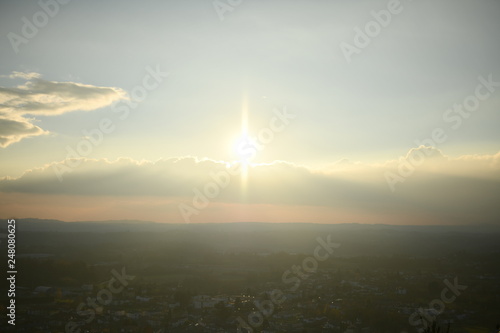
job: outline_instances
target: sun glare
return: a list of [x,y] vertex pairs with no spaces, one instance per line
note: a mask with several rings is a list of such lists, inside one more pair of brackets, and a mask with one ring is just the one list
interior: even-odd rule
[[240,160],[237,162],[242,164],[241,182],[243,195],[247,186],[249,166],[250,162],[250,157],[245,152],[245,146],[250,142],[250,138],[248,136],[248,104],[246,96],[243,99],[241,114],[241,130],[240,138],[236,145],[236,154]]
[[248,135],[241,135],[234,141],[233,146],[233,155],[236,159],[236,161],[245,165],[249,165],[253,157],[251,153],[251,148],[253,147],[252,140]]

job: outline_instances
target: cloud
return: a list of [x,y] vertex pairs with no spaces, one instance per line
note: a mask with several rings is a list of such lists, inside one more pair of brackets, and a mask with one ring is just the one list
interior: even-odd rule
[[[464,156],[453,158],[440,154],[418,168],[413,175],[400,184],[396,193],[390,191],[383,174],[395,168],[392,162],[385,165],[362,165],[356,162],[351,169],[346,166],[339,170],[315,170],[285,162],[280,162],[251,166],[245,187],[240,176],[229,176],[227,163],[209,160],[199,160],[189,157],[160,160],[155,162],[120,159],[115,161],[88,159],[64,161],[28,171],[18,178],[5,178],[0,181],[0,192],[17,193],[110,197],[147,196],[161,197],[190,204],[197,190],[203,193],[215,204],[248,204],[290,206],[313,206],[368,216],[396,216],[401,219],[422,220],[438,220],[446,223],[499,222],[500,218],[496,200],[500,195],[500,153],[493,155]],[[80,165],[74,171],[64,174],[64,180],[60,183],[53,170],[78,161]],[[220,185],[229,181],[227,186]]]
[[32,72],[20,72],[14,71],[9,75],[3,75],[0,77],[7,77],[12,79],[19,78],[25,79],[28,80],[41,77],[42,76],[38,73]]
[[[200,160],[190,157],[159,160],[155,162],[149,161],[138,161],[126,158],[111,161],[104,159],[72,159],[50,164],[44,167],[26,171],[21,177],[15,179],[7,178],[0,179],[0,191],[58,194],[62,193],[80,195],[147,195],[170,196],[190,196],[192,188],[210,180],[209,173],[225,169],[226,163],[209,160]],[[68,168],[68,166],[79,165],[72,172],[62,174],[64,181],[60,182],[56,175],[56,170]]]
[[116,101],[126,98],[126,92],[118,88],[106,87],[101,87],[71,82],[59,82],[49,81],[41,79],[39,74],[35,73],[23,73],[15,72],[8,77],[15,78],[23,78],[28,80],[25,84],[12,88],[0,87],[0,112],[4,114],[17,114],[22,115],[26,114],[39,115],[59,115],[68,112],[79,110],[89,111],[104,107],[109,105]]
[[126,92],[121,89],[112,87],[101,87],[72,82],[59,82],[43,80],[40,74],[34,73],[12,72],[9,76],[2,76],[14,79],[23,79],[27,81],[23,84],[13,87],[0,87],[0,114],[3,130],[0,139],[0,146],[5,147],[26,137],[47,134],[42,129],[32,124],[30,119],[23,117],[27,115],[37,115],[54,116],[78,110],[87,111],[95,110],[109,105],[118,100],[126,99]]
[[0,147],[4,148],[11,144],[19,141],[24,138],[48,134],[48,132],[35,125],[34,125],[24,118],[12,119],[0,117]]
[[398,172],[398,168],[404,165],[413,165],[416,171],[416,176],[423,175],[432,176],[437,176],[441,175],[450,177],[452,176],[459,177],[457,176],[471,177],[479,179],[498,179],[500,175],[498,173],[500,170],[500,152],[492,155],[465,155],[454,158],[446,155],[440,150],[434,147],[422,146],[410,149],[406,155],[396,160],[387,161],[382,166],[392,172]]

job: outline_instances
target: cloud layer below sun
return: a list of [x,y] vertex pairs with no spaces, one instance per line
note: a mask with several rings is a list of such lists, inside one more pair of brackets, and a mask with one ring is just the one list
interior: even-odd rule
[[[134,210],[143,212],[142,218],[165,222],[183,222],[181,206],[193,208],[198,212],[192,216],[195,222],[210,222],[214,215],[221,221],[250,220],[308,222],[324,222],[413,223],[463,224],[468,223],[498,223],[500,216],[497,200],[500,196],[500,153],[493,155],[468,155],[455,158],[447,156],[437,149],[422,146],[409,151],[406,156],[380,164],[353,163],[345,160],[320,169],[312,169],[285,162],[278,162],[250,166],[245,179],[225,162],[209,160],[200,160],[190,157],[166,159],[155,161],[138,161],[124,158],[113,161],[102,159],[81,159],[78,167],[64,174],[62,182],[57,178],[55,170],[70,163],[63,161],[28,171],[18,178],[3,177],[0,181],[0,196],[4,199],[9,195],[18,195],[17,206],[20,198],[25,197],[27,202],[41,196],[54,199],[43,208],[53,213],[62,210],[69,200],[93,201],[92,210],[102,208],[108,218],[121,218],[132,216],[127,213],[133,203]],[[387,174],[401,176],[401,167],[410,165],[417,155],[426,157],[424,162],[413,167],[414,171],[395,184],[393,193],[387,181]],[[73,209],[73,219],[92,219],[88,212]],[[17,211],[4,200],[2,208]]]
[[10,79],[20,79],[26,82],[14,87],[0,87],[0,147],[6,147],[25,138],[47,134],[48,132],[33,124],[34,119],[27,117],[28,115],[35,116],[39,115],[48,116],[54,116],[75,111],[89,111],[98,109],[109,105],[116,101],[126,98],[126,93],[122,89],[110,87],[102,87],[70,82],[56,82],[42,79],[40,74],[34,73],[14,72],[6,77]]

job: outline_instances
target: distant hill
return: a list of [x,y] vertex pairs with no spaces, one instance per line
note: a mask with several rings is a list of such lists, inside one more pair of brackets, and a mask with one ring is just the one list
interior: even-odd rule
[[135,220],[115,220],[93,221],[83,221],[69,222],[52,219],[24,218],[26,219],[16,219],[17,229],[23,231],[45,231],[68,232],[114,232],[137,231],[156,231],[179,230],[222,230],[239,231],[280,230],[325,230],[348,231],[379,231],[394,232],[398,231],[436,233],[462,232],[473,233],[481,233],[500,232],[500,225],[401,225],[348,223],[330,224],[302,223],[278,223],[250,222],[187,224],[179,224],[161,223],[149,221]]
[[[317,245],[317,236],[325,239],[329,235],[333,241],[342,244],[335,254],[342,256],[369,255],[440,255],[457,252],[500,252],[500,227],[488,225],[466,226],[419,226],[347,224],[269,223],[246,222],[242,223],[178,224],[157,223],[146,221],[123,220],[117,221],[92,221],[70,222],[30,218],[16,220],[16,229],[18,238],[29,237],[29,243],[36,243],[36,234],[43,233],[56,239],[63,238],[76,244],[88,242],[90,233],[92,242],[105,242],[109,240],[109,234],[113,234],[113,239],[140,239],[151,243],[158,242],[173,244],[190,244],[207,247],[220,251],[246,251],[270,253],[282,251],[304,253],[311,253]],[[5,233],[6,222],[0,228]]]

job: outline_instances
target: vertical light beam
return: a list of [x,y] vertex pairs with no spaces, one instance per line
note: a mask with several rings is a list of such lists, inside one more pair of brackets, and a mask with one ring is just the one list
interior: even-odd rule
[[[248,101],[246,96],[247,95],[243,96],[241,115],[241,136],[244,140],[248,140]],[[247,188],[248,179],[249,165],[249,161],[243,157],[240,162],[242,171],[241,176],[241,186],[242,196],[245,197]]]

